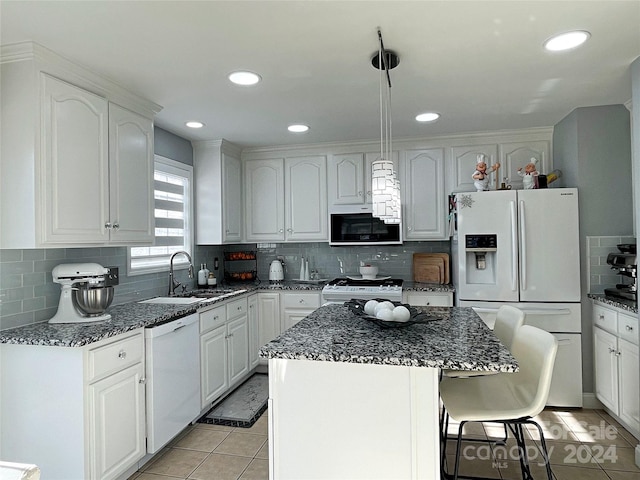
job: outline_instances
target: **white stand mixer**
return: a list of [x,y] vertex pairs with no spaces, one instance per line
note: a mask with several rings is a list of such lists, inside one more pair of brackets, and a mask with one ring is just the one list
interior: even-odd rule
[[[112,315],[102,313],[110,304],[113,297],[112,286],[118,284],[118,277],[117,268],[107,268],[95,263],[76,263],[74,264],[62,264],[55,267],[52,272],[53,282],[61,284],[61,292],[57,314],[47,322],[53,324],[66,323],[96,322],[110,319]],[[105,290],[105,298],[99,308],[100,312],[96,314],[91,314],[81,311],[81,307],[74,306],[74,291],[88,288],[94,289],[109,289],[108,295]]]

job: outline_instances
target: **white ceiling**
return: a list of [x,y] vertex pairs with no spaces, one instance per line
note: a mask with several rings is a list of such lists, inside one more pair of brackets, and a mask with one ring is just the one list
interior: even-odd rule
[[[630,63],[640,55],[640,0],[614,1],[321,1],[0,1],[0,42],[4,44],[32,40],[111,79],[163,107],[155,124],[190,140],[226,139],[244,147],[379,139],[379,77],[369,61],[378,48],[377,27],[381,28],[385,47],[399,54],[401,64],[391,72],[393,129],[394,139],[467,132],[552,126],[577,107],[625,103],[631,99]],[[542,42],[553,34],[573,29],[588,29],[592,38],[582,47],[570,52],[550,54],[543,51]],[[256,87],[238,87],[227,82],[227,74],[237,69],[248,69],[259,73],[264,80]],[[414,115],[429,110],[439,111],[443,117],[433,124],[417,124]],[[300,122],[311,126],[309,133],[293,135],[286,131],[287,124]],[[195,119],[205,122],[206,128],[196,131],[186,128],[183,122]]]

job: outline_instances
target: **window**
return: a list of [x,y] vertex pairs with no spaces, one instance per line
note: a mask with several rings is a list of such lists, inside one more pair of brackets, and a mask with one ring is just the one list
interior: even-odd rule
[[[137,247],[129,247],[129,274],[139,274],[164,271],[168,270],[170,257],[174,253],[182,250],[188,252],[191,256],[192,248],[193,217],[192,212],[192,167],[170,159],[155,155],[154,178],[155,218],[155,238],[153,246]],[[188,262],[184,255],[179,255],[174,262],[174,268],[188,267]]]

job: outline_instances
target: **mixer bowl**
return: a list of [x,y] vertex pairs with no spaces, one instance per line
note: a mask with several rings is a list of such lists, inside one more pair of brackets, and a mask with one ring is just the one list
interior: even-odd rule
[[72,300],[74,305],[80,312],[90,316],[93,315],[100,315],[109,307],[113,299],[114,294],[114,290],[113,286],[88,287],[84,286],[74,287],[73,291]]

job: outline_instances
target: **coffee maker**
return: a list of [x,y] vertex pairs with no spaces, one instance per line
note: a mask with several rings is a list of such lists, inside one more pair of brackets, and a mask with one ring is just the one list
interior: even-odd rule
[[607,258],[607,264],[608,264],[622,276],[622,283],[616,284],[615,288],[605,288],[605,295],[631,300],[637,302],[637,267],[636,244],[621,244],[617,246],[619,252],[609,254]]

